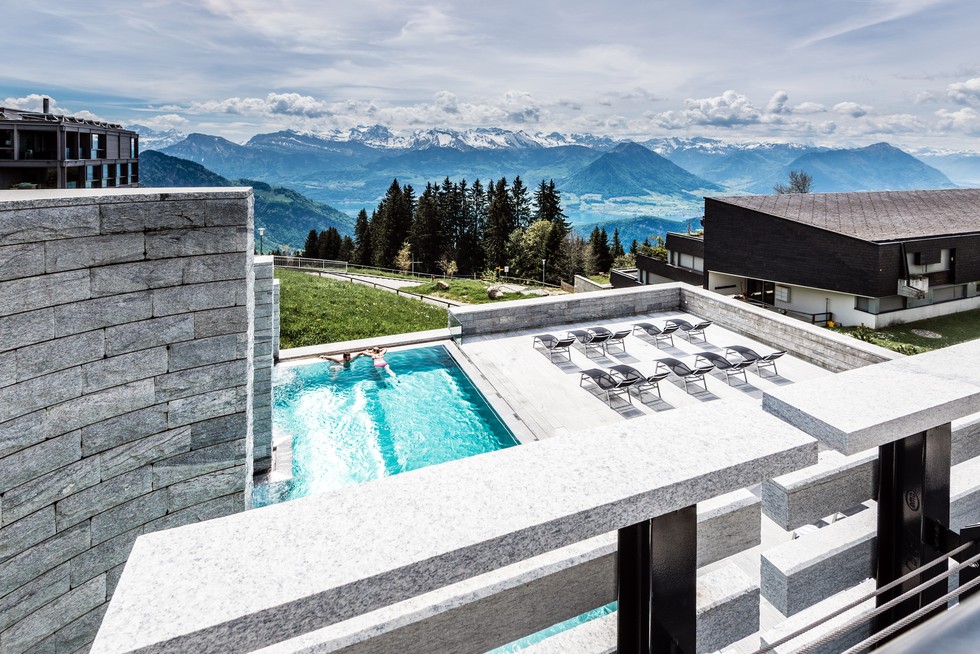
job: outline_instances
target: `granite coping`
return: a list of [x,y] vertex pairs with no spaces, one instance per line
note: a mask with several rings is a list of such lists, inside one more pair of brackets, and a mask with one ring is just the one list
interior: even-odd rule
[[152,202],[171,199],[191,200],[196,199],[234,199],[245,198],[252,194],[251,187],[214,187],[128,188],[108,189],[41,189],[0,191],[0,211],[4,210],[58,206],[71,206],[128,202]]
[[683,409],[443,464],[338,491],[140,537],[135,545],[94,646],[95,652],[212,650],[229,652],[269,645],[551,550],[709,499],[817,462],[817,444],[813,439],[748,402],[718,401],[689,410]]
[[846,455],[889,443],[980,411],[980,340],[927,353],[859,368],[828,377],[806,381],[764,393],[763,408]]

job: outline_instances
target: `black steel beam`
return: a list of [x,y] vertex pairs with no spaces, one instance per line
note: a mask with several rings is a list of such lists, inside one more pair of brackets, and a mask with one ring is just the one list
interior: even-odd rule
[[652,652],[666,654],[696,654],[696,581],[697,559],[697,507],[693,505],[654,519],[652,523],[652,607],[651,646]]
[[[949,529],[951,425],[947,424],[884,445],[879,448],[878,530],[877,535],[877,584],[879,588],[945,554],[932,535],[937,527]],[[875,630],[879,631],[945,594],[946,584],[937,584],[881,614],[875,620]],[[930,578],[945,574],[944,566],[938,566],[878,596],[876,605],[882,605]]]
[[650,654],[651,611],[651,521],[647,520],[618,530],[618,547],[617,566],[618,588],[617,628],[617,653],[622,654]]

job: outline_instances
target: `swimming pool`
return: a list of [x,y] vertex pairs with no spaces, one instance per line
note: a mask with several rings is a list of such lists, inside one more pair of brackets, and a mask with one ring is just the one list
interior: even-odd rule
[[423,467],[516,445],[517,439],[442,345],[389,352],[385,357],[397,375],[396,379],[376,368],[368,357],[357,358],[346,368],[327,362],[280,368],[274,388],[273,427],[277,439],[292,438],[292,475],[291,480],[255,485],[252,505],[257,507],[320,493]]

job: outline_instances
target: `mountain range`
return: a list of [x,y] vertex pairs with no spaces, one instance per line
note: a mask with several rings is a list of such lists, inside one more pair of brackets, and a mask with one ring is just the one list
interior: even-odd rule
[[[657,138],[636,143],[585,134],[532,133],[492,128],[467,130],[427,129],[403,137],[380,125],[319,133],[290,131],[258,134],[242,145],[214,135],[156,132],[139,126],[143,153],[156,149],[165,154],[198,163],[228,179],[253,179],[293,190],[352,216],[361,209],[373,210],[394,178],[419,190],[428,182],[446,179],[487,182],[504,176],[510,181],[518,175],[532,188],[542,179],[555,181],[572,224],[587,225],[622,221],[635,226],[637,217],[680,222],[701,216],[704,195],[771,194],[774,184],[785,182],[791,170],[804,170],[813,177],[813,192],[947,188],[957,186],[948,177],[919,158],[886,143],[848,149],[832,149],[802,144],[770,143],[731,143],[709,138]],[[974,165],[980,174],[980,154],[973,159],[962,153],[920,153],[934,164],[954,166],[959,178],[968,177]]]
[[209,170],[197,163],[149,150],[140,154],[140,186],[153,187],[210,187],[249,186],[253,187],[255,228],[264,227],[266,232],[263,238],[266,251],[285,246],[302,249],[307,235],[311,229],[322,231],[334,226],[341,234],[352,234],[354,219],[330,206],[316,202],[291,189],[271,185],[261,181],[245,179],[230,180]]

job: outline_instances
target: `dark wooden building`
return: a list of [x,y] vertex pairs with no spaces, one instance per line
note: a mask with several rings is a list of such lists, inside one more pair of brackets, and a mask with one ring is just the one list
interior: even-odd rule
[[640,284],[653,284],[679,281],[698,286],[703,286],[704,256],[705,243],[702,234],[689,234],[674,232],[668,232],[665,237],[664,246],[667,251],[667,259],[663,260],[637,253],[637,278]]
[[0,189],[67,188],[102,188],[136,186],[139,180],[138,161],[139,149],[138,134],[119,125],[99,121],[52,114],[47,111],[47,100],[45,100],[45,111],[38,113],[0,107]]
[[941,190],[727,197],[705,198],[705,288],[729,295],[735,295],[806,319],[830,313],[836,322],[880,327],[980,307],[980,189]]

